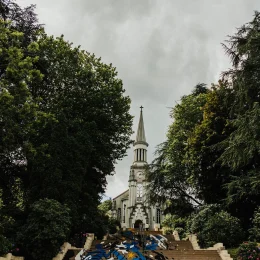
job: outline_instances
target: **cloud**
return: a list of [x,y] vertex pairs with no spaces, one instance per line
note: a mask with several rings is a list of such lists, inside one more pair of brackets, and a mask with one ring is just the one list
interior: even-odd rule
[[[201,0],[164,0],[98,0],[54,0],[19,0],[18,3],[23,5],[36,4],[40,21],[46,25],[46,31],[57,36],[63,34],[70,41],[88,51],[94,53],[105,62],[113,64],[117,69],[120,77],[123,81],[126,92],[132,99],[131,113],[136,117],[134,121],[134,130],[137,129],[140,105],[144,105],[144,118],[146,134],[149,145],[148,158],[152,160],[155,146],[164,141],[167,128],[171,121],[169,117],[169,107],[173,107],[183,94],[189,94],[193,87],[200,82],[209,84],[218,80],[219,74],[230,66],[228,59],[225,55],[220,43],[224,41],[227,35],[232,35],[238,27],[252,19],[254,10],[260,10],[260,0],[213,0],[209,1]],[[129,169],[133,159],[133,151],[129,148],[128,157],[116,164],[116,175],[108,177],[108,183],[107,196],[113,197],[127,189]]]

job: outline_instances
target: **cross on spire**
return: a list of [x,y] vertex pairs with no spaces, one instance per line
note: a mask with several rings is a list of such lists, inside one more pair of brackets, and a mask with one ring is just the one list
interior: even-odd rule
[[140,110],[141,108],[141,112],[142,112],[143,106],[141,104]]

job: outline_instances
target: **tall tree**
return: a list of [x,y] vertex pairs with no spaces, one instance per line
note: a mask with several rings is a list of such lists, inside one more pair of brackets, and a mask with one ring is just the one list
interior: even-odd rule
[[99,203],[99,196],[104,190],[106,183],[106,176],[113,173],[115,161],[121,159],[125,154],[131,142],[130,140],[132,121],[132,117],[129,113],[130,103],[129,97],[125,96],[122,81],[117,78],[117,73],[114,67],[103,63],[93,55],[80,50],[79,47],[74,48],[71,43],[64,41],[63,37],[53,38],[43,34],[38,41],[39,50],[37,66],[45,75],[41,83],[31,84],[30,90],[42,111],[55,115],[56,123],[51,122],[41,133],[39,138],[33,140],[36,147],[40,147],[43,143],[46,149],[44,153],[37,153],[28,154],[28,173],[30,177],[29,200],[33,201],[37,198],[49,197],[68,204],[73,210],[74,217],[79,218],[83,213],[78,215],[77,210],[84,210],[86,214],[92,202],[96,208]]
[[4,210],[13,216],[11,209],[17,209],[23,216],[23,222],[31,210],[30,205],[42,199],[53,199],[61,203],[66,203],[69,208],[73,224],[70,228],[71,233],[89,229],[99,224],[97,207],[106,185],[106,176],[114,173],[114,162],[123,158],[131,142],[130,137],[132,130],[132,117],[129,113],[130,105],[130,98],[125,95],[122,81],[118,78],[116,69],[111,64],[107,65],[93,55],[66,41],[61,37],[56,38],[47,36],[38,24],[32,7],[22,9],[11,1],[1,0],[0,47],[1,72],[0,77],[0,177],[0,188],[3,192]]
[[205,104],[202,108],[203,114],[203,119],[195,126],[192,134],[188,140],[189,146],[187,152],[186,161],[191,174],[191,181],[196,188],[199,198],[206,203],[219,203],[226,198],[226,191],[223,186],[230,180],[230,171],[228,167],[222,167],[220,163],[217,160],[223,151],[216,148],[215,145],[224,140],[231,133],[232,129],[229,123],[230,117],[229,118],[230,108],[227,104],[232,103],[233,97],[232,93],[221,81],[218,85],[212,85],[211,91],[208,91]]
[[237,32],[234,36],[230,36],[226,46],[224,45],[227,53],[230,57],[233,64],[233,69],[226,71],[223,75],[224,80],[234,94],[234,101],[232,105],[231,115],[234,119],[230,123],[235,130],[218,146],[225,151],[221,155],[219,160],[223,166],[229,167],[234,176],[227,186],[228,192],[228,203],[232,206],[234,211],[238,211],[240,216],[247,224],[251,218],[260,198],[260,187],[259,176],[260,168],[259,161],[260,157],[259,140],[259,131],[260,127],[259,122],[260,110],[259,106],[260,98],[260,36],[259,32],[260,22],[260,13],[256,11],[253,20],[239,28]]
[[198,199],[196,188],[190,183],[190,173],[186,159],[186,152],[188,148],[188,140],[191,136],[195,125],[199,123],[203,118],[203,114],[201,108],[205,103],[208,90],[204,84],[198,84],[195,88],[192,94],[182,97],[181,103],[176,105],[172,110],[171,116],[174,120],[169,128],[166,142],[160,145],[157,150],[157,156],[150,166],[147,172],[147,178],[150,183],[149,188],[150,199],[155,202],[155,201],[162,202],[171,201],[169,209],[175,211],[181,204],[186,212],[190,212],[194,206],[191,205],[200,205],[202,201]]

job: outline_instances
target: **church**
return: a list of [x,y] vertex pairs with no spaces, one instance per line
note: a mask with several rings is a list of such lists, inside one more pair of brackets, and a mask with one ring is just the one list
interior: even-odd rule
[[112,213],[113,217],[117,219],[120,223],[122,228],[139,228],[141,223],[148,230],[156,230],[160,229],[163,216],[162,213],[163,211],[161,206],[157,205],[150,205],[147,199],[146,188],[148,183],[145,179],[145,168],[147,164],[147,154],[148,144],[146,140],[145,133],[142,107],[141,105],[140,117],[135,141],[133,145],[134,155],[133,162],[130,167],[130,171],[129,175],[128,184],[129,189],[119,195],[113,199],[112,204]]

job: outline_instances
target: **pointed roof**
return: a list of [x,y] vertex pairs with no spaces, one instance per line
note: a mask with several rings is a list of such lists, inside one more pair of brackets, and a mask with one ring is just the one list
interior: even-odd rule
[[143,110],[142,112],[143,107],[141,105],[140,117],[138,127],[135,143],[135,144],[140,143],[142,143],[148,146],[148,142],[147,144],[146,140],[144,127],[143,114]]

